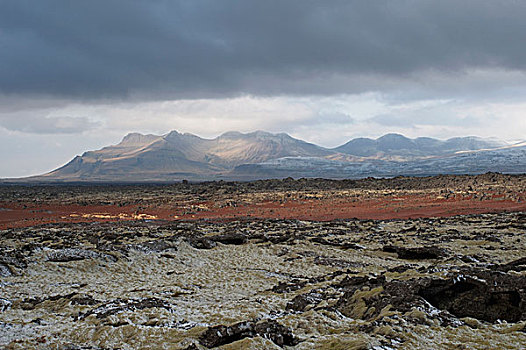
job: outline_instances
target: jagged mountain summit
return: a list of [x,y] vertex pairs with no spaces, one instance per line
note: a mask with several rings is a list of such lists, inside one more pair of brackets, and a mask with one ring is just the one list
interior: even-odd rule
[[[388,134],[377,139],[358,138],[332,149],[326,148],[294,138],[284,133],[274,134],[262,131],[248,133],[228,132],[212,139],[207,139],[191,134],[173,131],[162,136],[133,133],[126,135],[120,143],[94,151],[88,151],[61,167],[47,174],[25,179],[31,181],[95,181],[114,182],[200,180],[231,179],[242,180],[289,176],[302,177],[354,178],[366,176],[426,175],[445,173],[471,172],[465,165],[475,163],[476,167],[470,167],[477,172],[492,171],[521,172],[526,156],[522,153],[526,148],[519,145],[507,145],[501,142],[473,137],[455,138],[444,141],[430,138],[411,139],[399,134]],[[492,154],[490,158],[483,156]]]
[[286,134],[273,134],[261,131],[245,134],[238,132],[228,132],[214,139],[205,139],[192,134],[183,134],[173,131],[163,136],[145,135],[134,133],[125,136],[119,144],[94,151],[90,151],[76,157],[66,165],[44,176],[45,178],[61,180],[104,180],[108,179],[123,180],[156,180],[181,177],[198,178],[206,178],[229,171],[240,164],[253,164],[284,157],[325,157],[335,152],[294,138]]

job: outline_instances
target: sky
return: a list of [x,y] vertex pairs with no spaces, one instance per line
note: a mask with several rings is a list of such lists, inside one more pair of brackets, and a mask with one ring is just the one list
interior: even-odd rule
[[336,147],[355,137],[378,137],[391,131],[411,137],[428,136],[442,139],[471,135],[496,138],[511,142],[526,138],[526,1],[514,0],[379,0],[375,1],[245,0],[55,1],[0,0],[0,178],[40,174],[61,166],[78,154],[118,142],[129,132],[164,134],[174,130],[211,138],[229,130],[282,132],[327,147]]

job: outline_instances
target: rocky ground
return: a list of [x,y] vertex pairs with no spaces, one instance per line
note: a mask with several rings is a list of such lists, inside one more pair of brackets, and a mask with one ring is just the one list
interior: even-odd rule
[[54,185],[34,186],[8,185],[0,186],[0,229],[32,226],[60,222],[92,222],[148,219],[170,221],[212,219],[297,219],[315,221],[328,221],[338,219],[402,219],[510,211],[526,211],[526,176],[490,173],[476,176],[442,176],[422,178],[404,177],[389,179],[338,180],[308,179],[295,180],[291,179],[248,182],[224,182],[186,183],[147,185]]
[[[87,218],[82,222],[54,222],[36,226],[6,227],[0,231],[0,347],[11,349],[160,349],[204,349],[217,347],[231,349],[524,349],[526,341],[526,213],[520,211],[404,219],[345,219],[325,221],[269,218],[232,218],[228,220],[162,220],[143,217],[110,220]],[[387,182],[368,180],[352,189],[340,182],[318,182],[318,187],[301,188],[298,181],[275,183],[274,187],[250,191],[242,189],[255,184],[243,184],[235,197],[217,185],[183,185],[190,189],[214,188],[216,202],[236,198],[241,202],[252,195],[298,195],[350,191],[381,195],[382,191],[425,191],[428,195],[455,196],[462,191],[474,197],[490,192],[519,205],[524,188],[521,177],[512,177],[509,183],[491,182],[491,173],[485,183],[481,177],[461,177],[457,185],[442,186],[440,178],[427,179],[428,183],[402,179]],[[51,188],[11,188],[2,190],[4,202],[22,204],[32,198],[42,205],[56,201],[71,204],[83,200],[88,205],[124,205],[133,198],[130,193],[145,193],[145,189],[96,190],[56,192]],[[172,197],[160,187],[143,198],[143,203],[160,203]],[[485,200],[469,198],[467,203],[477,203]],[[406,181],[397,188],[394,181]]]

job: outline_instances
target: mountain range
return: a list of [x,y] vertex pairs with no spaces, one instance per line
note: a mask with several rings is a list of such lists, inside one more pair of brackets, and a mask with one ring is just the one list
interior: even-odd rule
[[75,158],[65,165],[47,174],[24,179],[28,181],[89,182],[143,182],[174,181],[185,179],[197,181],[208,180],[248,180],[279,177],[305,177],[356,178],[368,176],[429,175],[444,173],[476,173],[489,171],[512,172],[526,172],[526,143],[509,145],[503,142],[475,137],[452,138],[444,141],[425,137],[411,139],[399,134],[387,134],[377,139],[357,138],[335,148],[326,148],[294,138],[284,133],[274,134],[262,131],[248,133],[228,132],[212,139],[207,139],[191,134],[173,131],[162,136],[131,133],[125,136],[120,143],[94,151],[89,151]]

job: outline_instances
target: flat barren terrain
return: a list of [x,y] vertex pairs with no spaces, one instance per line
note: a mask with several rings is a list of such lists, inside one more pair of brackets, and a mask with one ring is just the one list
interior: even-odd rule
[[210,348],[241,349],[524,349],[526,342],[526,176],[488,174],[477,176],[457,176],[333,181],[327,180],[272,180],[244,183],[223,182],[163,185],[1,186],[0,191],[0,346],[9,349],[205,349]]
[[150,220],[165,221],[263,219],[292,219],[322,221],[341,219],[403,219],[526,210],[526,176],[514,176],[489,173],[477,176],[446,176],[419,178],[403,177],[388,179],[340,180],[306,179],[295,180],[291,179],[248,182],[215,182],[162,185],[92,185],[0,186],[0,229],[30,226],[62,222],[85,222]]

